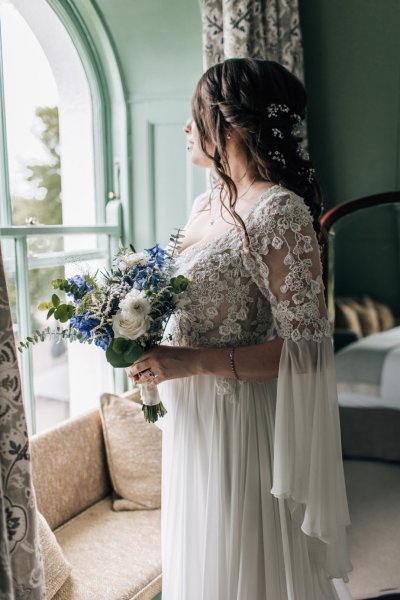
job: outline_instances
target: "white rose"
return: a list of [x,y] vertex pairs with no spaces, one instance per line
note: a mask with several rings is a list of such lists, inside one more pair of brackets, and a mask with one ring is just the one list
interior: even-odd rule
[[128,269],[132,268],[138,264],[142,264],[144,265],[148,264],[149,260],[148,256],[143,252],[139,253],[135,253],[131,252],[121,257],[118,264],[119,268],[124,271]]
[[131,290],[119,304],[120,310],[113,316],[112,325],[115,337],[119,337],[132,340],[136,339],[147,332],[149,328],[150,322],[149,314],[151,309],[150,304],[144,293],[136,290]]

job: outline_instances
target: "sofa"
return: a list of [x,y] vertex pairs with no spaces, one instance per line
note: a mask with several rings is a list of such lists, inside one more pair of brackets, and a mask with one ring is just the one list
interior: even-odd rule
[[54,596],[54,600],[151,600],[160,597],[162,579],[160,530],[161,526],[160,508],[149,510],[113,510],[111,481],[107,461],[100,409],[92,409],[75,418],[70,419],[48,430],[30,437],[30,449],[33,481],[38,509],[52,531],[70,568],[70,574]]

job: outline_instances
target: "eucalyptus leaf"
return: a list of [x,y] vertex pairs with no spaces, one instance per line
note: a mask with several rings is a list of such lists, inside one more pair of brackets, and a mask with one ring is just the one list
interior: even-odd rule
[[61,285],[68,282],[65,279],[59,278],[51,281],[53,289],[59,289]]
[[122,355],[128,348],[130,344],[130,340],[129,340],[125,338],[114,338],[111,345],[112,349],[116,354],[120,354]]
[[124,358],[129,364],[128,366],[132,364],[135,361],[142,355],[144,351],[142,347],[138,345],[135,341],[132,341],[129,348],[124,353]]
[[60,304],[55,310],[54,314],[54,318],[62,322],[62,318],[64,318],[64,316],[67,316],[67,305],[65,304]]
[[49,309],[53,306],[52,302],[46,301],[44,301],[40,303],[37,308],[39,309],[37,310],[44,311]]
[[57,308],[60,304],[60,299],[58,295],[57,294],[53,294],[52,297],[52,305]]
[[124,358],[124,355],[120,353],[117,353],[113,350],[111,345],[107,348],[106,353],[106,358],[109,363],[115,368],[124,368],[130,366],[131,363],[127,362]]

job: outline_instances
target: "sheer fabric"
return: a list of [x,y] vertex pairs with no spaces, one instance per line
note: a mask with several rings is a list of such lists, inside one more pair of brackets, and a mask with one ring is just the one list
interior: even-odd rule
[[[176,258],[176,272],[186,274],[190,280],[185,304],[170,321],[167,331],[172,345],[209,346],[252,345],[280,337],[284,340],[277,379],[243,380],[201,375],[164,382],[157,387],[169,413],[158,423],[163,430],[162,528],[163,548],[163,600],[335,600],[350,597],[343,581],[348,581],[347,573],[352,569],[347,547],[346,526],[350,524],[342,464],[339,417],[331,335],[324,302],[320,257],[310,213],[302,198],[277,184],[264,193],[245,219],[250,238],[249,253],[244,252],[242,239],[234,226],[220,233],[215,239],[187,248]],[[204,195],[196,200],[189,223],[208,200]]]

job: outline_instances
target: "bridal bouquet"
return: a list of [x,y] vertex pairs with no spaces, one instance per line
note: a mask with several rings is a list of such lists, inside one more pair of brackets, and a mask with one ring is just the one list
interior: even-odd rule
[[[179,245],[179,239],[184,236],[179,232],[171,236],[172,247],[166,251],[158,244],[139,253],[131,246],[120,250],[113,260],[111,271],[97,271],[94,275],[86,274],[51,281],[54,289],[66,293],[66,301],[62,301],[58,293],[53,293],[50,301],[41,303],[38,308],[47,311],[47,319],[52,317],[61,323],[69,323],[67,328],[58,327],[52,332],[49,327],[41,331],[37,331],[18,345],[20,351],[32,344],[42,341],[48,336],[56,335],[58,339],[76,340],[82,343],[94,344],[105,350],[106,359],[114,368],[124,368],[129,366],[146,351],[162,343],[165,328],[170,317],[182,304],[182,295],[188,286],[188,279],[182,275],[171,277],[174,253]],[[142,410],[147,421],[154,422],[167,412],[158,395],[157,387],[142,383],[141,390]]]

